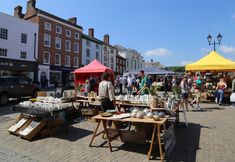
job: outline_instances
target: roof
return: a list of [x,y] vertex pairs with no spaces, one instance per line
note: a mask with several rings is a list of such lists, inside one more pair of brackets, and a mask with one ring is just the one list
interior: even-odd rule
[[170,74],[168,75],[173,75],[176,73],[174,72],[163,68],[151,67],[144,67],[146,68],[138,69],[133,71],[127,72],[133,74],[138,74],[140,70],[143,70],[145,74],[159,75]]
[[87,39],[94,42],[101,44],[103,44],[103,41],[99,40],[99,39],[92,37],[88,36],[90,35],[82,34],[82,38]]
[[113,73],[113,70],[105,66],[97,60],[96,59],[89,64],[81,68],[75,70],[74,72],[75,74],[84,73],[99,73],[108,72],[108,71]]
[[[71,22],[67,20],[61,18],[52,14],[37,8],[35,8],[37,12],[37,13],[41,13],[42,14],[50,17],[58,20],[62,22],[70,25],[80,29],[83,30],[83,27],[79,25],[74,24]],[[27,19],[31,18],[37,15],[32,15],[34,16],[31,16],[25,19]]]
[[216,71],[235,71],[235,62],[232,61],[225,58],[219,54],[215,51],[211,51],[209,54],[197,61],[193,63],[189,64],[186,65],[185,68],[186,71],[205,71],[209,70]]

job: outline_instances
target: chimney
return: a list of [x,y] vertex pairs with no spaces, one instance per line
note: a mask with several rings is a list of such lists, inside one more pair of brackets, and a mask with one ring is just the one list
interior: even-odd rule
[[14,9],[14,16],[19,18],[23,18],[24,15],[22,13],[22,6],[16,6]]
[[90,37],[94,37],[94,29],[93,28],[89,28],[88,30],[88,34]]
[[110,35],[106,34],[104,36],[103,42],[104,40],[104,43],[109,45],[109,36]]
[[68,21],[76,25],[77,23],[77,18],[75,17],[71,17],[73,18],[69,18]]
[[27,9],[30,8],[35,8],[36,4],[36,0],[29,0],[27,3]]

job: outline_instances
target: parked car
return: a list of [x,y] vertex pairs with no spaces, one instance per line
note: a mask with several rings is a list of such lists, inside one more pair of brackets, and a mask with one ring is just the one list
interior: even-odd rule
[[39,89],[38,85],[32,83],[21,77],[7,76],[1,76],[0,79],[0,105],[4,105],[8,103],[9,102],[9,98],[19,98],[29,96],[36,97],[37,93],[39,90]]

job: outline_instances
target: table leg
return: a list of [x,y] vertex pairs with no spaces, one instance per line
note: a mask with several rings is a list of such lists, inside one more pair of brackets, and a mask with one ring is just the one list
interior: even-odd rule
[[155,137],[156,128],[156,124],[154,124],[154,126],[152,134],[151,142],[148,154],[148,160],[149,160],[151,155],[154,141]]
[[162,125],[158,125],[157,127],[158,131],[158,135],[157,139],[158,137],[158,142],[160,154],[161,161],[163,162],[163,154],[161,140],[161,136],[160,132],[161,128],[160,130],[161,126]]
[[102,120],[103,125],[105,134],[108,141],[108,145],[109,145],[110,152],[112,152],[111,140],[110,139],[108,135],[107,129],[106,126],[106,121],[104,120]]
[[100,121],[99,119],[98,124],[94,132],[93,136],[89,145],[90,147],[92,145],[93,141],[96,136],[96,134],[101,122],[101,119]]

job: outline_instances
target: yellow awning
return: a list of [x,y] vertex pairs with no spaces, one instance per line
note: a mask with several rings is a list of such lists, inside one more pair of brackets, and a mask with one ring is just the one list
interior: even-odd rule
[[215,51],[211,51],[210,53],[201,59],[193,63],[189,64],[186,65],[185,68],[186,71],[211,71],[235,71],[235,62],[234,62],[230,60],[226,59],[220,55]]

